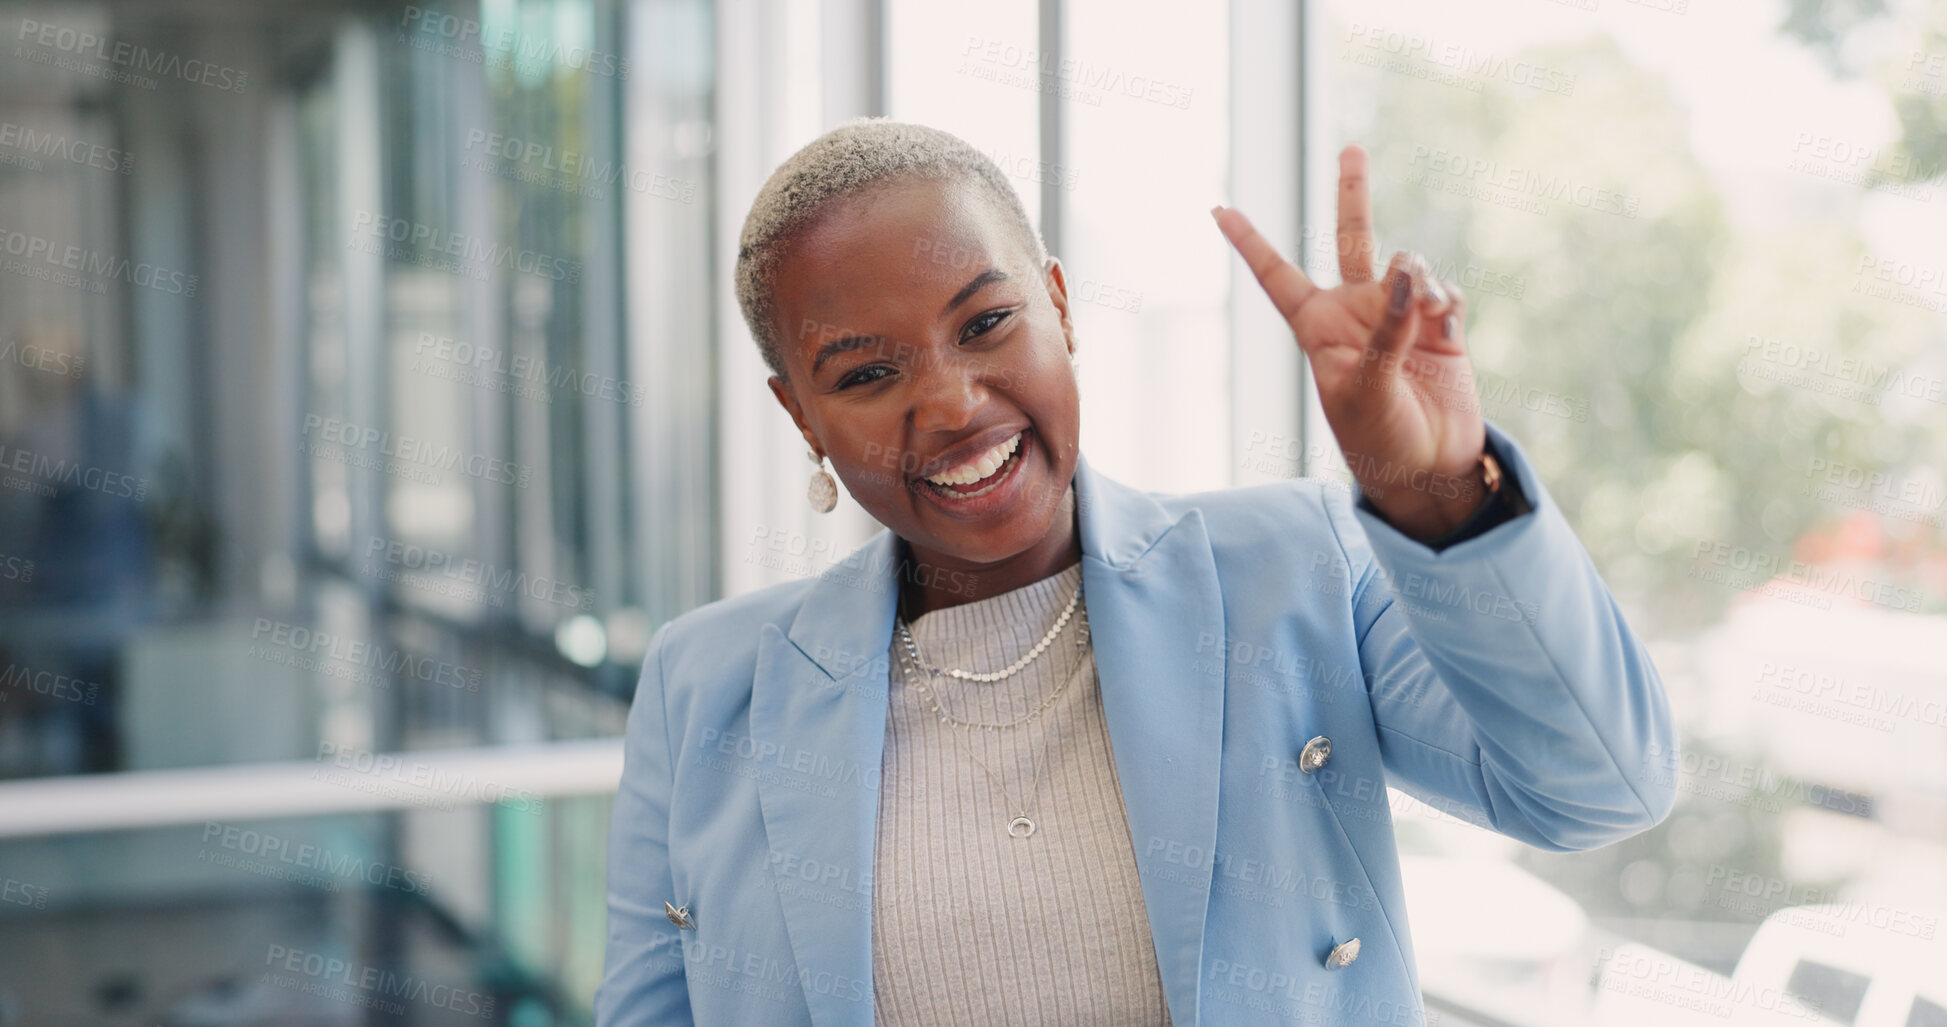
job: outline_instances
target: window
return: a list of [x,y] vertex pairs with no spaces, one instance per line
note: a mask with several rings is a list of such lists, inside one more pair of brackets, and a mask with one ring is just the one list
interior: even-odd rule
[[[1936,923],[1947,850],[1909,797],[1947,790],[1937,715],[1947,698],[1938,638],[1947,603],[1947,351],[1941,348],[1947,257],[1944,90],[1947,41],[1928,5],[1737,4],[1512,0],[1462,6],[1410,0],[1326,0],[1310,6],[1306,119],[1313,277],[1336,282],[1331,234],[1338,149],[1354,141],[1368,149],[1379,254],[1418,249],[1468,297],[1468,340],[1484,415],[1520,443],[1657,664],[1679,721],[1683,752],[1643,755],[1678,787],[1678,807],[1658,829],[1591,853],[1555,854],[1523,849],[1426,815],[1397,817],[1403,847],[1437,861],[1492,852],[1583,911],[1579,935],[1602,947],[1618,935],[1727,978],[1761,923],[1836,904],[1846,934],[1897,937],[1897,925]],[[1438,902],[1411,903],[1427,995],[1450,995],[1481,978],[1462,931],[1442,928]],[[1579,1022],[1570,998],[1548,999],[1555,1016],[1517,1015],[1513,993],[1481,997],[1502,1020]],[[1322,422],[1311,422],[1327,444],[1309,473],[1344,475]],[[1565,943],[1554,955],[1570,973],[1586,969],[1586,958]],[[1808,968],[1807,987],[1829,1000],[1834,981]]]
[[1824,1018],[1847,1025],[1853,1023],[1870,984],[1870,979],[1861,975],[1808,960],[1798,962],[1787,983],[1787,991],[1806,1002]]

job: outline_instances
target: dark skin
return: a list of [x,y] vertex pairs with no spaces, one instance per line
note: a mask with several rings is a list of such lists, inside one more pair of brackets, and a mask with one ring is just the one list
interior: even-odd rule
[[[900,606],[905,617],[998,595],[1057,573],[1081,559],[1072,482],[1079,449],[1079,394],[1072,364],[1075,342],[1063,268],[1053,257],[1039,264],[992,198],[972,184],[909,177],[881,183],[836,203],[798,236],[780,260],[774,306],[785,373],[768,384],[813,451],[828,459],[851,496],[904,542]],[[1218,223],[1286,318],[1312,366],[1324,412],[1364,493],[1393,527],[1421,542],[1441,537],[1466,521],[1485,496],[1476,464],[1485,438],[1461,331],[1463,306],[1457,286],[1430,277],[1423,260],[1397,253],[1383,280],[1375,281],[1365,153],[1354,145],[1342,153],[1339,238],[1342,286],[1322,290],[1283,257],[1236,210],[1214,210]],[[1018,431],[1024,432],[1020,461],[1005,504],[977,510],[928,496],[924,477],[960,464]]]
[[[1075,342],[1063,269],[1052,257],[1037,267],[1027,246],[978,186],[909,177],[882,184],[836,204],[796,239],[781,259],[774,302],[786,375],[768,382],[813,451],[827,457],[854,500],[904,542],[909,565],[902,569],[902,608],[907,617],[1008,592],[1061,571],[1081,559],[1072,482],[1079,451],[1079,394],[1072,364]],[[947,469],[937,465],[970,445],[980,449],[1025,428],[1014,502],[980,516],[964,516],[927,496],[922,476]]]

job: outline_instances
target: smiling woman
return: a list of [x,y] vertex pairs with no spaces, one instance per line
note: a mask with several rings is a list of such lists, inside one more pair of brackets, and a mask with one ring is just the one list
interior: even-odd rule
[[[913,591],[908,615],[1007,591],[1040,579],[1079,559],[1068,492],[1079,450],[1079,397],[1072,365],[1076,345],[1063,269],[1047,253],[1010,184],[985,156],[948,133],[893,122],[865,121],[841,127],[808,146],[780,167],[755,201],[739,252],[738,296],[774,375],[769,386],[796,423],[815,457],[827,457],[857,502],[911,547],[910,577],[935,584]],[[978,576],[974,588],[956,593],[946,585]]]
[[1341,287],[1319,290],[1232,210],[1213,212],[1310,359],[1323,408],[1359,484],[1356,496],[1303,479],[1192,496],[1146,495],[1099,475],[1082,455],[1067,279],[993,163],[956,137],[926,127],[865,118],[830,131],[780,166],[755,199],[738,252],[738,299],[773,374],[768,384],[809,445],[885,530],[827,574],[700,607],[656,632],[633,704],[610,838],[608,966],[595,1002],[601,1024],[845,1024],[1424,1023],[1385,785],[1544,849],[1588,849],[1646,829],[1668,813],[1675,791],[1661,761],[1676,745],[1658,674],[1521,451],[1473,403],[1460,291],[1405,253],[1375,282],[1364,152],[1349,147],[1341,160]]

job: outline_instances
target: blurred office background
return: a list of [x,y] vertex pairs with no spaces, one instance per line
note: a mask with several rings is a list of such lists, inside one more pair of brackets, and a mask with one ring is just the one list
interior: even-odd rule
[[1465,291],[1485,412],[1524,443],[1661,666],[1685,729],[1677,813],[1640,839],[1577,856],[1536,853],[1395,799],[1424,987],[1443,1024],[1815,1023],[1940,1027],[1947,882],[1947,61],[1947,7],[1936,1],[1499,0],[1485,4],[1256,0],[1197,6],[1100,0],[430,0],[97,0],[0,4],[0,1025],[585,1024],[602,963],[604,839],[624,714],[648,635],[692,606],[829,567],[876,528],[850,500],[824,518],[806,509],[803,445],[768,393],[727,276],[747,202],[776,162],[842,119],[884,113],[961,133],[1009,172],[1067,271],[1080,334],[1085,451],[1113,477],[1170,492],[1343,472],[1287,331],[1207,218],[1212,203],[1238,205],[1321,281],[1334,282],[1334,155],[1348,141],[1370,149],[1381,249],[1418,248]]

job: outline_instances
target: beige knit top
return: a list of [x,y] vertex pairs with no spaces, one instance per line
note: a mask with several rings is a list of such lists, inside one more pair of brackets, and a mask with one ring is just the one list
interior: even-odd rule
[[[1080,604],[1054,642],[1016,675],[988,684],[932,675],[923,681],[951,718],[988,724],[1018,722],[1060,689],[1052,704],[1024,723],[992,730],[942,723],[915,682],[897,631],[891,655],[890,696],[873,878],[872,941],[877,1022],[888,1027],[999,1027],[1169,1024],[1169,1020],[1100,695]],[[1001,595],[923,614],[910,627],[921,658],[931,666],[991,673],[1011,665],[1048,632],[1082,580],[1081,564]],[[1009,822],[1024,808],[1037,827],[1029,838],[1010,837]]]

